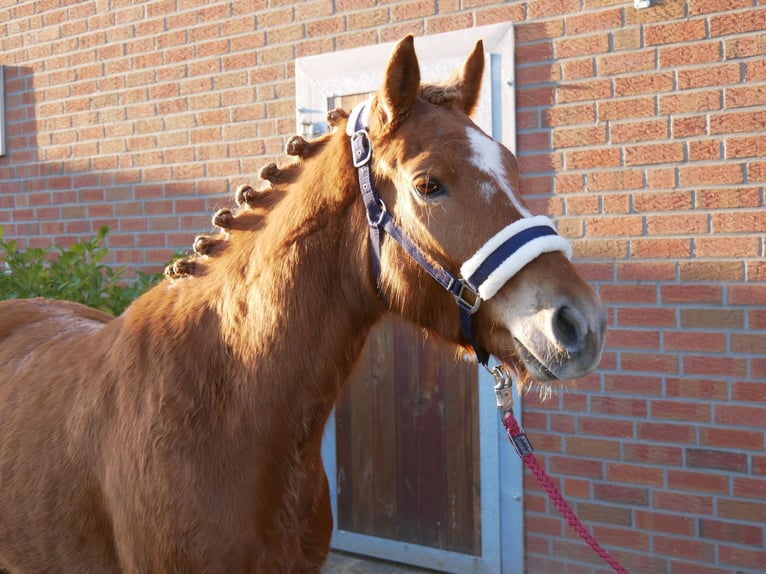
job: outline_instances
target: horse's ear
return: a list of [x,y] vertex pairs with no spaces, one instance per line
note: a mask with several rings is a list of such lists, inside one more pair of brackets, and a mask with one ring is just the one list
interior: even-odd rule
[[457,74],[454,85],[458,88],[462,96],[462,104],[463,110],[467,115],[471,115],[477,105],[481,89],[484,66],[484,52],[482,40],[478,40],[475,45],[472,51]]
[[412,35],[408,35],[398,42],[394,48],[388,62],[383,85],[378,95],[378,101],[380,110],[384,115],[383,121],[390,127],[395,127],[398,122],[406,116],[417,98],[420,84],[420,71],[414,48],[414,39]]

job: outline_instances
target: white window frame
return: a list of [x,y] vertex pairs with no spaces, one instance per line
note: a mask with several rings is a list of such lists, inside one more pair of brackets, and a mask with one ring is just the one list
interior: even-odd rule
[[[494,378],[479,366],[479,372],[478,394],[480,448],[482,555],[475,556],[340,530],[335,523],[331,544],[333,548],[458,574],[524,574],[523,491],[523,465],[508,441],[498,416],[493,390]],[[492,25],[416,38],[415,43],[423,81],[441,81],[461,65],[478,39],[483,39],[486,61],[482,91],[474,122],[515,153],[516,148],[514,76],[514,34],[511,22]],[[326,131],[327,127],[324,122],[329,102],[334,96],[370,92],[379,89],[393,43],[389,43],[302,58],[296,61],[296,125],[298,133]],[[326,427],[323,442],[323,458],[330,484],[333,515],[337,516],[335,422],[334,411]],[[516,395],[515,415],[521,417],[521,399]]]

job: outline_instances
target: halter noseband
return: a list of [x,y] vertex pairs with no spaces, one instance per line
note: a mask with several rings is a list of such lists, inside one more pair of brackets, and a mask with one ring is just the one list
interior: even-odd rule
[[477,344],[473,336],[472,319],[483,300],[490,299],[509,280],[527,264],[543,253],[555,251],[563,252],[567,258],[571,258],[571,246],[567,240],[558,235],[550,220],[544,216],[523,217],[507,226],[492,237],[470,258],[460,267],[460,277],[432,262],[419,247],[406,236],[387,210],[372,183],[371,171],[372,148],[368,132],[369,100],[356,106],[348,118],[346,132],[350,138],[353,162],[357,169],[360,188],[366,211],[369,226],[373,272],[380,291],[380,254],[381,232],[387,233],[427,272],[454,297],[458,306],[462,333],[473,348],[480,363],[486,367],[489,359],[489,354]]

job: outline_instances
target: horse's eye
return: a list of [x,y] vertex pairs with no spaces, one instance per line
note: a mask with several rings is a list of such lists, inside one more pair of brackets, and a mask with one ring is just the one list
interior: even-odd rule
[[446,191],[439,181],[430,176],[423,176],[415,179],[413,185],[414,189],[420,196],[431,199],[442,194]]

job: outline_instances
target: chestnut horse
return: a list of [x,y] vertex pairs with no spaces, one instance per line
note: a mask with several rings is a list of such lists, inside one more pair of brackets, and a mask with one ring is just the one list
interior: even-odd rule
[[[377,261],[345,125],[347,114],[335,110],[329,117],[337,130],[310,142],[295,137],[288,144],[288,155],[297,156],[281,169],[273,164],[264,169],[260,191],[244,185],[238,192],[238,210],[221,210],[213,220],[221,232],[195,240],[195,255],[172,266],[170,276],[115,318],[77,304],[37,299],[2,302],[0,315],[0,566],[12,573],[318,573],[327,555],[332,526],[328,486],[319,450],[324,425],[372,327],[384,313],[395,313],[461,349],[470,349],[453,295],[441,286],[384,231]],[[371,179],[380,196],[378,207],[392,218],[426,261],[454,274],[504,228],[531,217],[517,194],[518,170],[513,154],[478,129],[469,117],[477,101],[485,58],[479,42],[461,68],[442,85],[422,85],[412,37],[406,37],[392,50],[382,86],[367,106]],[[483,284],[476,295],[485,299],[473,313],[472,339],[522,377],[550,383],[583,375],[596,368],[603,342],[606,315],[597,296],[577,273],[560,247],[542,251],[490,288]]]

